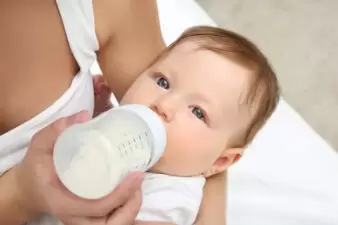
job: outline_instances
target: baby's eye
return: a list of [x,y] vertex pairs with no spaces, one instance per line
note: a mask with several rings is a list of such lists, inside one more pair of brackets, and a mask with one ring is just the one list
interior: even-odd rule
[[205,117],[204,111],[202,109],[198,107],[193,107],[192,109],[192,113],[199,119],[203,121],[205,121],[206,118]]
[[169,86],[169,82],[166,78],[162,77],[158,77],[160,78],[157,78],[157,85],[164,89],[169,89],[170,85]]

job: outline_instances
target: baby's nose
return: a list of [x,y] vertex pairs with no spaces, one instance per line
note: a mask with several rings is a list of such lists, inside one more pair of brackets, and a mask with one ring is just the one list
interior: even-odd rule
[[152,105],[151,104],[150,109],[151,109],[156,113],[166,122],[171,122],[174,117],[174,113],[158,105],[154,105],[156,104]]

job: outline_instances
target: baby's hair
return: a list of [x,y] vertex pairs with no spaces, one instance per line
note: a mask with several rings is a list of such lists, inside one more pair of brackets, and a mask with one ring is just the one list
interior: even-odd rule
[[255,136],[272,114],[276,107],[279,100],[280,92],[276,76],[270,64],[267,59],[259,49],[254,44],[244,37],[233,32],[220,28],[208,26],[197,26],[188,29],[159,56],[156,61],[163,57],[174,48],[180,44],[189,41],[197,43],[200,48],[214,52],[227,58],[241,65],[250,70],[253,74],[244,102],[245,104],[249,105],[250,109],[254,109],[252,119],[246,131],[236,142],[233,147],[244,147],[252,141]]

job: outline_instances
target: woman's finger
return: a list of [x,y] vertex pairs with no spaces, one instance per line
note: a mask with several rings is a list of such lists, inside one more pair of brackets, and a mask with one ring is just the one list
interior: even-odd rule
[[156,222],[140,221],[135,221],[133,225],[175,225],[174,223],[168,222]]
[[136,217],[138,213],[141,206],[142,200],[142,195],[140,190],[139,190],[137,191],[136,191],[132,198],[129,199],[125,204],[114,211],[113,212],[110,216],[107,221],[107,225],[133,225]]
[[[61,220],[63,224],[64,225],[105,225],[105,218],[97,217],[98,218],[90,217],[69,217],[71,218],[63,219]],[[58,224],[56,225],[60,225],[62,224]]]
[[64,189],[59,189],[55,190],[54,198],[64,198],[65,194],[68,196],[62,203],[62,209],[72,215],[81,216],[86,216],[101,217],[106,215],[113,210],[119,207],[129,201],[129,200],[140,187],[143,180],[143,174],[139,173],[135,173],[130,175],[110,194],[102,199],[94,200],[83,199],[76,196],[72,194],[68,191]]

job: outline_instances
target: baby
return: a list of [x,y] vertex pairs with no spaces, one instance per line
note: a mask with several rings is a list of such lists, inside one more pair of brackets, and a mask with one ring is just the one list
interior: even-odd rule
[[246,146],[251,142],[256,134],[273,112],[278,101],[279,93],[278,83],[275,75],[267,60],[257,47],[240,35],[219,28],[202,26],[190,28],[186,31],[154,61],[146,71],[139,76],[121,100],[120,104],[140,104],[148,106],[162,118],[167,131],[167,147],[163,156],[153,168],[146,175],[142,188],[143,194],[143,202],[136,220],[147,221],[168,222],[181,225],[193,224],[196,218],[202,200],[205,178],[223,172],[230,166],[240,159]]
[[278,101],[279,95],[278,83],[275,75],[267,60],[257,47],[240,35],[216,27],[196,27],[189,29],[152,63],[148,69],[138,77],[122,99],[120,104],[129,104],[133,103],[146,105],[155,111],[163,120],[167,131],[168,139],[166,151],[163,156],[146,177],[143,186],[143,202],[137,220],[154,221],[170,222],[181,225],[194,223],[201,203],[205,178],[223,172],[241,157],[245,146],[251,142],[256,134],[273,112]]

